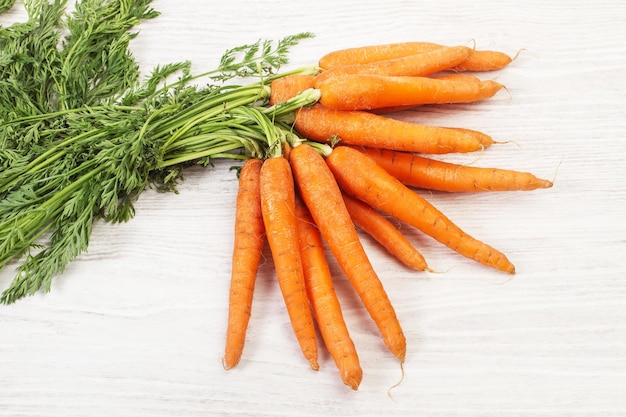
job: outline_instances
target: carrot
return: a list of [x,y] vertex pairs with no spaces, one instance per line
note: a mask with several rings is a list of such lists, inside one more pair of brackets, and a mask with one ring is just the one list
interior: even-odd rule
[[314,76],[302,74],[291,74],[273,80],[270,84],[270,95],[269,104],[273,105],[277,103],[285,101],[308,89],[313,87]]
[[237,365],[241,357],[245,342],[245,338],[250,316],[256,276],[265,241],[265,231],[261,212],[260,189],[259,180],[262,160],[251,158],[244,163],[239,175],[239,185],[236,202],[235,217],[234,246],[232,257],[232,265],[225,353],[223,360],[223,364],[226,369],[230,369]]
[[355,390],[359,387],[363,374],[357,352],[344,320],[340,304],[333,285],[331,272],[327,261],[321,235],[302,199],[296,194],[296,210],[299,244],[303,265],[307,293],[312,306],[314,316],[325,344],[339,371],[343,382]]
[[386,60],[377,61],[372,63],[347,65],[333,68],[322,72],[315,77],[314,86],[317,88],[326,79],[334,76],[356,74],[367,74],[397,76],[427,76],[452,68],[465,61],[472,52],[471,48],[464,46],[456,46],[438,48],[432,51]]
[[406,352],[406,340],[394,309],[385,291],[364,250],[346,207],[340,190],[323,157],[307,143],[292,148],[290,160],[296,182],[305,203],[328,246],[359,296],[368,312],[377,326],[388,349],[403,363]]
[[[435,75],[430,78],[441,80],[447,80],[467,82],[481,82],[480,78],[476,77],[475,75],[463,73],[445,73],[443,74]],[[390,113],[415,109],[422,105],[415,105],[411,104],[409,105],[394,106],[375,109],[372,109],[371,112],[375,114],[386,114]]]
[[492,80],[482,80],[478,82],[464,82],[456,80],[436,79],[428,77],[390,76],[356,74],[328,78],[318,85],[321,93],[320,103],[328,107],[343,110],[367,110],[397,106],[433,104],[468,103],[490,98],[503,88],[503,85]]
[[400,220],[412,225],[462,255],[486,265],[511,274],[515,272],[514,266],[502,253],[467,234],[430,203],[386,171],[371,158],[355,149],[344,146],[338,146],[331,152],[326,161],[338,183],[347,194],[364,201],[372,206],[389,214]]
[[349,48],[336,50],[326,54],[319,59],[319,67],[326,70],[341,66],[359,64],[365,64],[385,60],[393,59],[432,51],[440,48],[444,45],[428,42],[401,42],[399,43],[394,43],[375,45],[369,45]]
[[297,340],[305,357],[309,362],[312,369],[320,369],[317,360],[317,346],[315,328],[306,292],[304,276],[300,252],[293,249],[298,247],[297,224],[295,214],[295,192],[292,174],[289,163],[283,156],[277,156],[265,160],[262,166],[260,174],[260,189],[262,213],[267,238],[275,265],[278,281]]
[[358,148],[372,158],[389,173],[407,185],[425,189],[453,192],[498,191],[527,191],[542,188],[548,188],[553,185],[551,181],[538,178],[531,173],[505,169],[482,167],[474,167],[446,162],[407,153],[375,148]]
[[[339,50],[334,51],[323,56],[319,61],[319,66],[326,70],[345,65],[364,64],[385,60],[395,59],[403,57],[432,51],[444,47],[443,45],[427,42],[402,42],[388,44],[364,46]],[[458,71],[491,71],[501,69],[507,66],[512,61],[511,57],[504,53],[498,51],[484,50],[473,50],[466,60],[454,69]]]
[[394,256],[407,266],[416,270],[421,271],[428,270],[427,263],[422,255],[393,224],[371,206],[360,200],[344,194],[344,201],[351,217],[355,225],[370,235]]
[[430,126],[389,118],[363,111],[345,111],[327,108],[321,105],[317,104],[309,108],[300,108],[296,114],[294,126],[299,133],[309,139],[320,142],[328,142],[337,139],[343,144],[366,146],[406,151],[436,154],[452,152],[470,152],[479,150],[489,146],[494,142],[490,136],[477,131]]

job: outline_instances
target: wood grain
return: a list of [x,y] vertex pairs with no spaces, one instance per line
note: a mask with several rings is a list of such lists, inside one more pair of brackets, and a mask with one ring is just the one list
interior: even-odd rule
[[[396,116],[429,123],[480,129],[505,142],[482,153],[452,159],[481,164],[520,168],[556,180],[554,188],[530,193],[459,195],[432,193],[426,196],[468,232],[505,252],[518,267],[513,279],[470,262],[406,227],[406,232],[440,274],[416,274],[398,264],[364,236],[363,241],[404,326],[408,342],[405,381],[388,396],[387,390],[400,379],[400,370],[335,264],[337,288],[365,372],[359,392],[344,388],[328,355],[322,353],[319,372],[311,371],[301,357],[282,304],[269,257],[261,267],[244,357],[236,369],[226,372],[219,363],[223,349],[236,179],[225,162],[208,169],[190,169],[178,195],[147,191],[138,202],[136,219],[122,225],[96,224],[89,250],[55,281],[52,290],[0,308],[0,416],[92,417],[115,416],[377,416],[560,417],[622,416],[626,407],[626,280],[626,156],[626,46],[623,42],[625,6],[613,1],[485,1],[477,4],[455,0],[429,1],[268,2],[233,0],[216,4],[193,0],[178,2],[155,0],[153,4],[163,15],[143,25],[133,47],[146,72],[158,64],[190,58],[199,72],[213,67],[225,49],[262,38],[275,38],[306,30],[318,36],[294,49],[289,68],[314,63],[320,55],[336,48],[406,40],[469,44],[521,54],[508,69],[492,75],[509,89],[481,104],[430,107]],[[23,17],[20,4],[0,19],[3,24]],[[5,287],[13,277],[10,265],[0,273],[0,286]]]

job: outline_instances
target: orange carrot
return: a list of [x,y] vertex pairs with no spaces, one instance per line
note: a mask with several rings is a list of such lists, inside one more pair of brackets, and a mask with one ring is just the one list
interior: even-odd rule
[[454,192],[499,191],[526,191],[551,187],[553,182],[538,178],[531,173],[505,169],[482,167],[476,167],[451,163],[427,158],[409,153],[373,148],[358,148],[373,159],[389,173],[407,185],[425,189]]
[[371,206],[364,202],[348,195],[344,194],[344,201],[351,217],[356,226],[370,235],[394,256],[407,266],[416,270],[421,271],[428,270],[427,263],[422,255],[393,224]]
[[444,45],[428,42],[402,42],[376,45],[369,45],[349,48],[336,50],[326,54],[320,58],[318,63],[320,68],[326,70],[341,66],[360,64],[365,64],[379,61],[393,59],[432,51],[440,48]]
[[[341,66],[359,64],[365,64],[385,60],[395,59],[403,57],[432,51],[444,47],[443,45],[427,42],[403,42],[387,44],[365,46],[343,49],[334,51],[323,56],[319,61],[319,66],[326,70]],[[501,69],[505,67],[512,61],[511,57],[504,53],[498,51],[484,50],[474,50],[464,62],[458,65],[454,70],[461,71],[489,71]]]
[[[435,75],[430,78],[441,80],[449,80],[467,82],[481,82],[480,78],[476,77],[475,75],[463,73],[444,73],[446,74]],[[381,115],[396,112],[420,108],[421,104],[415,105],[410,105],[396,106],[373,109],[369,111],[373,113]]]
[[321,155],[309,145],[303,144],[292,148],[290,160],[295,179],[303,199],[328,246],[359,296],[382,335],[384,341],[390,351],[403,363],[406,352],[406,340],[393,307],[385,291],[364,250],[346,207],[340,190],[333,176]]
[[477,131],[430,126],[389,118],[363,111],[345,111],[327,108],[318,104],[308,108],[300,108],[297,113],[294,126],[299,133],[309,139],[320,142],[328,142],[337,139],[343,144],[366,146],[406,151],[436,154],[452,152],[470,152],[479,150],[489,146],[494,142],[490,136]]
[[464,82],[456,80],[438,79],[428,77],[388,76],[355,74],[328,78],[318,85],[321,93],[320,103],[327,107],[343,110],[367,110],[398,106],[432,104],[469,103],[490,98],[503,88],[503,85],[492,80],[482,80],[478,82]]
[[333,68],[322,72],[315,77],[314,86],[317,88],[326,79],[334,76],[356,74],[368,74],[394,76],[428,76],[452,68],[465,61],[472,51],[469,47],[463,46],[455,46],[453,47],[442,47],[435,50],[388,60],[377,61],[372,63],[347,65]]
[[275,265],[278,281],[297,340],[305,357],[309,362],[312,369],[318,370],[319,366],[317,362],[317,344],[314,323],[306,292],[304,276],[300,251],[293,249],[298,247],[297,224],[295,214],[295,192],[292,174],[289,163],[283,156],[267,158],[262,165],[260,176],[260,191],[263,217],[267,238]]
[[269,104],[272,105],[285,101],[308,89],[313,87],[314,76],[302,74],[291,74],[273,80],[270,84],[270,97]]
[[371,158],[355,149],[344,146],[337,146],[326,159],[327,163],[344,192],[366,202],[372,206],[389,214],[400,220],[412,225],[462,255],[488,266],[510,273],[514,273],[515,269],[512,263],[502,253],[467,234],[430,203],[386,171]]
[[333,285],[331,272],[327,261],[321,235],[302,199],[296,194],[296,210],[299,244],[303,264],[307,293],[312,306],[314,316],[325,344],[339,371],[343,382],[347,385],[356,390],[359,386],[362,379],[362,370],[357,352],[344,320],[340,304]]
[[265,231],[261,212],[260,189],[259,180],[262,160],[251,158],[244,163],[240,172],[235,214],[234,247],[232,257],[232,265],[225,353],[223,360],[223,364],[226,369],[230,369],[237,365],[240,359],[244,348],[245,338],[250,316],[256,276],[265,241]]

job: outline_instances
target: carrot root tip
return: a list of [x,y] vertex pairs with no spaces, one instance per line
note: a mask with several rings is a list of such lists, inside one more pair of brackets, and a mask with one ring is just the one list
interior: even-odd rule
[[232,361],[228,361],[224,356],[221,361],[224,368],[227,371],[232,369],[238,364],[238,360],[233,363]]
[[513,144],[517,146],[519,148],[521,148],[521,146],[519,143],[519,142],[512,140],[509,140],[505,141],[494,141],[494,144],[498,144],[502,145],[507,144]]
[[359,387],[362,380],[362,372],[361,372],[352,371],[348,373],[343,375],[343,380],[344,384],[356,391]]

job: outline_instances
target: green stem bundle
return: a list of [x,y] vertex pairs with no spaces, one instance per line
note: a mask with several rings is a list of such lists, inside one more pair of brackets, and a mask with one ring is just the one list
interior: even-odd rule
[[[127,221],[134,216],[134,202],[146,188],[152,186],[163,191],[173,191],[185,167],[196,164],[205,166],[217,158],[244,159],[251,157],[265,158],[286,133],[276,121],[287,118],[294,109],[316,102],[320,96],[314,92],[302,94],[279,106],[268,107],[269,83],[278,77],[277,68],[286,62],[289,47],[312,35],[305,33],[287,37],[277,42],[263,41],[231,49],[224,54],[217,69],[200,75],[191,74],[189,62],[157,67],[145,81],[140,81],[137,65],[128,49],[130,40],[136,36],[128,31],[141,21],[159,14],[148,7],[151,0],[83,0],[76,5],[76,12],[62,20],[66,0],[57,0],[51,4],[43,0],[34,0],[28,3],[29,21],[0,29],[0,51],[4,61],[0,67],[0,97],[13,97],[15,102],[0,102],[0,270],[12,262],[19,261],[16,277],[0,297],[0,302],[11,303],[40,289],[49,290],[53,277],[62,272],[67,264],[87,248],[93,222],[99,219],[111,222]],[[245,85],[229,85],[226,80],[253,76],[258,80]],[[206,76],[212,81],[201,88],[190,83]],[[287,73],[311,73],[315,68],[302,68]],[[68,27],[70,35],[63,39],[60,27]],[[176,74],[180,77],[174,82],[167,81]],[[44,64],[33,67],[32,62],[38,60]]]

